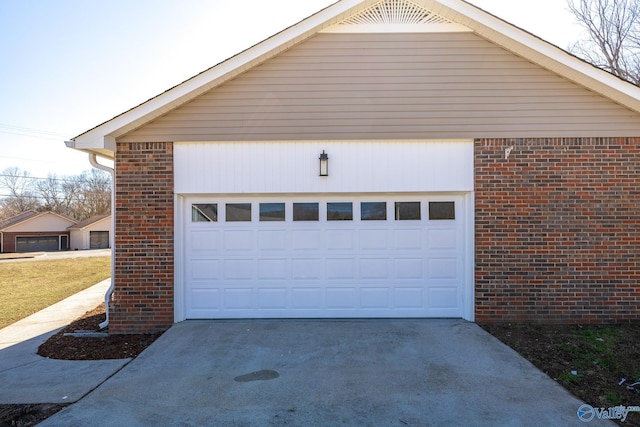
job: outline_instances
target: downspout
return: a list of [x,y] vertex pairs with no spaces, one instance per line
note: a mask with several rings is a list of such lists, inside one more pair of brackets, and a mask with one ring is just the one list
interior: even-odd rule
[[115,288],[115,279],[114,275],[115,271],[115,247],[114,243],[115,229],[115,173],[114,169],[103,165],[97,162],[97,155],[94,153],[89,153],[89,160],[92,166],[98,169],[108,172],[111,176],[111,182],[112,186],[111,191],[111,232],[109,238],[110,238],[111,254],[111,283],[105,295],[105,306],[106,320],[99,324],[100,329],[103,329],[107,327],[109,323],[109,303]]

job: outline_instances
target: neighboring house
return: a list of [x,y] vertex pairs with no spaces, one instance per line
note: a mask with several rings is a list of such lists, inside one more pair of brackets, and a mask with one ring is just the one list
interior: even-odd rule
[[70,248],[74,250],[99,249],[110,248],[111,215],[99,215],[87,219],[69,227],[71,241]]
[[74,219],[52,212],[45,212],[27,211],[0,223],[0,253],[21,252],[57,251],[69,249],[69,241],[70,235],[68,228],[76,223]]
[[[115,298],[110,305],[110,333],[159,331],[177,321],[204,318],[449,317],[486,322],[526,321],[579,323],[639,320],[640,230],[640,89],[462,0],[343,0],[191,79],[67,142],[71,147],[115,160]],[[327,161],[327,173],[321,173],[320,163]]]

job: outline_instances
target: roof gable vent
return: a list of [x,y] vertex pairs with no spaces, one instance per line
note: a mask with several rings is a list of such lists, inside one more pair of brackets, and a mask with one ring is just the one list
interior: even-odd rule
[[343,21],[340,25],[377,24],[452,24],[452,22],[433,13],[412,2],[405,0],[382,0],[360,13]]
[[470,31],[469,29],[437,14],[432,12],[409,0],[382,0],[327,29],[323,32],[443,32],[451,32]]

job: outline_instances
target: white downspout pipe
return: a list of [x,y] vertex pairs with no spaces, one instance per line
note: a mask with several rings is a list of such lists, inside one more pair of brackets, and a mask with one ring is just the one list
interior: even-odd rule
[[115,238],[114,240],[115,232],[115,173],[114,169],[103,165],[97,162],[97,155],[94,153],[89,153],[89,160],[92,166],[96,168],[110,173],[111,177],[111,232],[109,238],[110,238],[111,254],[111,283],[105,295],[105,306],[106,320],[99,324],[100,329],[103,329],[107,327],[109,323],[109,303],[115,288],[115,279],[114,275],[115,271]]

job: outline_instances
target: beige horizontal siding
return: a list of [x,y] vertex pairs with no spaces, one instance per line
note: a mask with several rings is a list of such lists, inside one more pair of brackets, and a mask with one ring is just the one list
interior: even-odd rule
[[151,141],[175,141],[373,139],[432,139],[609,136],[640,136],[640,115],[500,48],[471,33],[421,34],[320,34],[154,121],[120,138],[128,142]]

